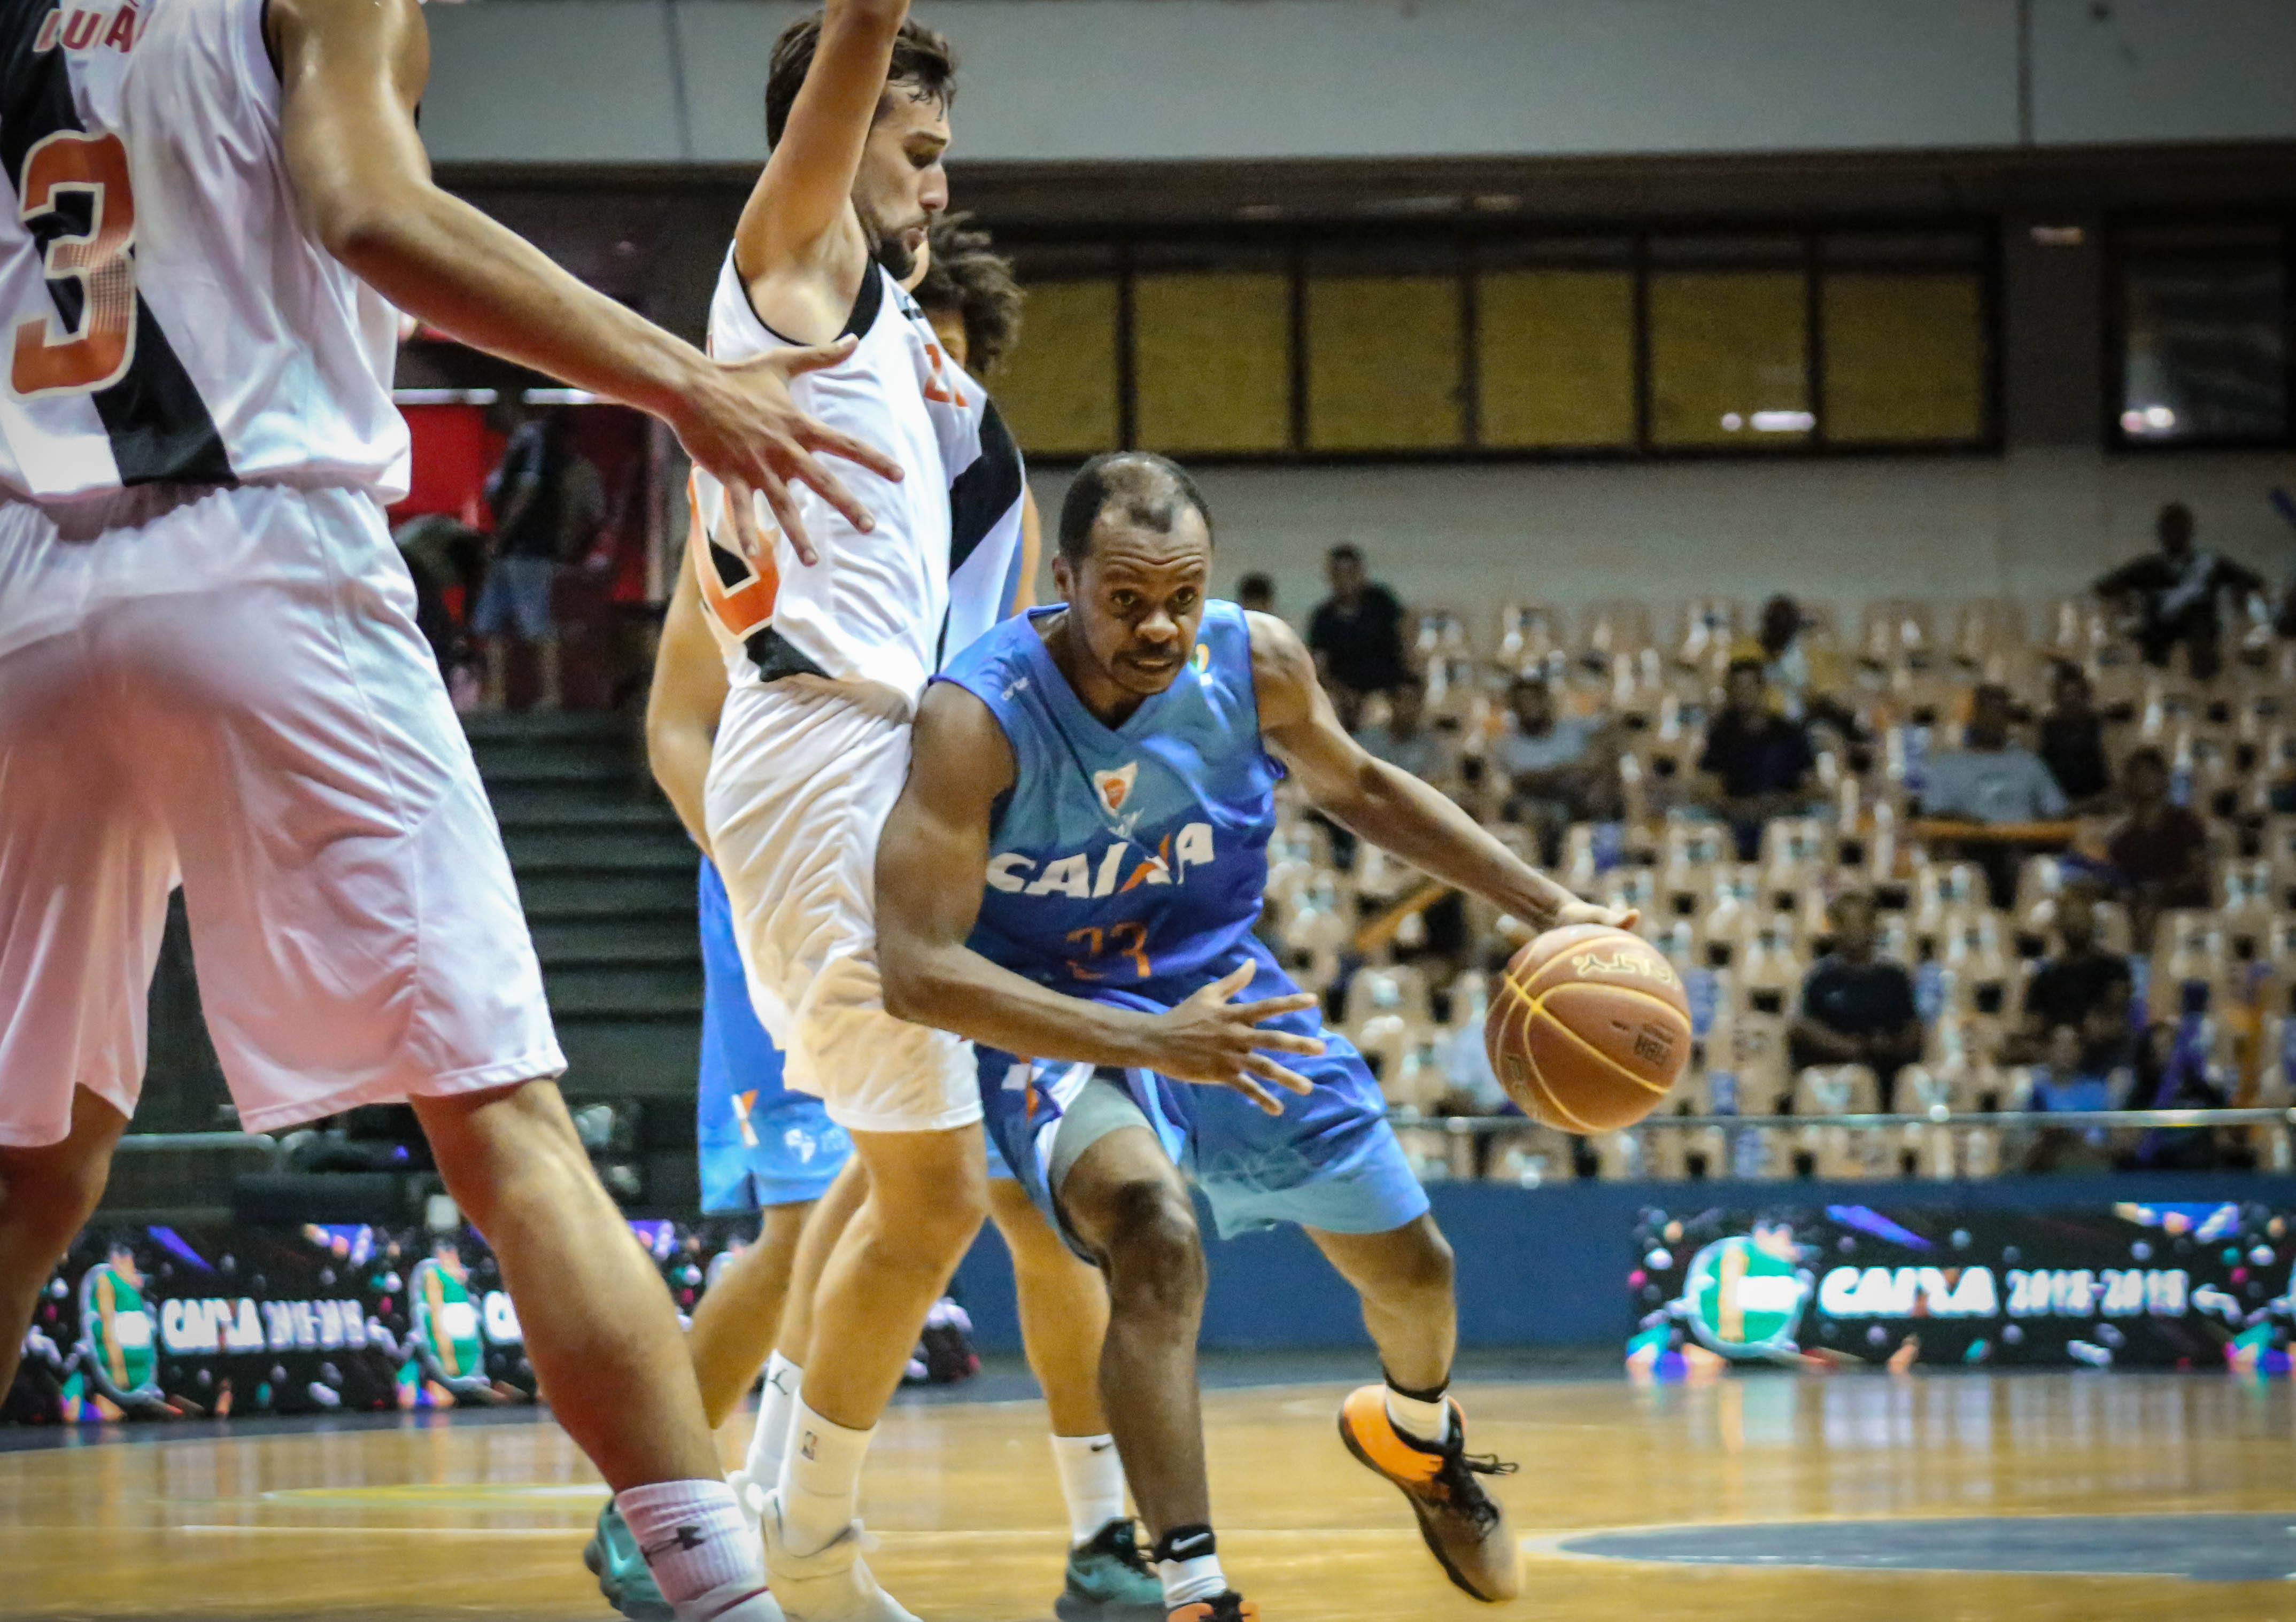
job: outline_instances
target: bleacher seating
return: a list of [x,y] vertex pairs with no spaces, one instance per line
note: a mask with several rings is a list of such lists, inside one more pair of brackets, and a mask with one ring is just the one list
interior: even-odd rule
[[[2112,815],[2079,821],[2068,845],[2022,854],[2011,906],[1996,910],[1979,867],[1909,830],[1927,758],[1955,734],[1977,682],[2008,686],[2030,737],[2061,661],[2089,676],[2112,763],[2149,744],[2169,758],[2179,798],[2207,823],[2216,905],[2164,914],[2137,963],[2137,1019],[2182,1023],[2232,1102],[2296,1103],[2296,1070],[2283,1044],[2296,1018],[2296,817],[2273,810],[2274,784],[2296,772],[2296,651],[2243,619],[2234,656],[2213,684],[2143,664],[2103,608],[2071,599],[2030,616],[2005,602],[1878,602],[1844,618],[1847,637],[1816,614],[1803,638],[1845,675],[1826,696],[1857,727],[1821,726],[1807,812],[1768,823],[1755,863],[1740,863],[1727,831],[1690,804],[1691,776],[1728,666],[1758,619],[1746,604],[1704,597],[1664,614],[1642,602],[1597,602],[1573,615],[1546,602],[1419,611],[1414,651],[1429,679],[1429,720],[1455,737],[1468,766],[1463,802],[1519,852],[1534,850],[1522,831],[1495,822],[1506,794],[1483,758],[1505,725],[1505,685],[1518,674],[1545,675],[1561,713],[1612,721],[1626,808],[1622,823],[1569,828],[1556,874],[1587,897],[1639,908],[1642,930],[1692,981],[1700,1041],[1669,1114],[1743,1118],[1744,1126],[1631,1131],[1579,1143],[1527,1122],[1477,1144],[1435,1118],[1462,1105],[1445,1065],[1484,1011],[1480,965],[1504,946],[1505,922],[1471,902],[1467,952],[1430,965],[1409,926],[1357,951],[1358,929],[1417,889],[1417,878],[1363,845],[1341,871],[1325,830],[1288,797],[1272,852],[1268,932],[1308,986],[1333,992],[1335,1023],[1366,1052],[1406,1123],[1406,1146],[1426,1175],[1544,1181],[1585,1170],[1604,1177],[1989,1176],[2014,1164],[2015,1135],[1966,1117],[2020,1107],[2032,1097],[2033,1074],[2003,1053],[2020,1023],[2025,984],[2055,946],[2055,911],[2068,881],[2103,874]],[[1924,996],[1925,1053],[1898,1080],[1895,1107],[1905,1113],[1949,1112],[1949,1123],[1878,1131],[1792,1125],[1792,1117],[1871,1112],[1881,1102],[1872,1074],[1856,1067],[1790,1073],[1786,1037],[1804,972],[1824,949],[1829,897],[1852,886],[1877,895],[1882,954],[1915,970]],[[2135,946],[2129,909],[2109,900],[2099,908],[2100,944],[2126,954]],[[2250,1140],[2269,1164],[2287,1159],[2286,1134],[2258,1130]]]

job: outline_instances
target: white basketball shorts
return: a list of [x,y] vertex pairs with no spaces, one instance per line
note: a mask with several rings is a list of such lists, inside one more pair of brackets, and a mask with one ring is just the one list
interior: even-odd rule
[[361,1104],[471,1091],[558,1074],[564,1068],[500,835],[429,648],[414,624],[414,589],[373,499],[355,490],[151,488],[55,510],[0,500],[0,1144],[37,1147],[66,1136],[75,1085],[132,1115],[143,1080],[146,996],[170,892],[181,875],[205,1016],[246,1129],[273,1130]]
[[853,1132],[944,1131],[980,1120],[982,1113],[971,1045],[954,1035],[894,1019],[884,1012],[875,952],[873,885],[878,838],[905,782],[911,747],[907,711],[893,693],[873,686],[798,676],[732,689],[718,731],[704,799],[712,855],[725,881],[753,1004],[787,1057],[786,1085],[821,1098],[832,1120]]

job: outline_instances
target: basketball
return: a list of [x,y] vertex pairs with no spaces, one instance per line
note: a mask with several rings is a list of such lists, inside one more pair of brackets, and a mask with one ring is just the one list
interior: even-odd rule
[[1685,986],[1666,957],[1652,944],[1620,929],[1585,923],[1550,931],[1526,944],[1511,961],[1488,1014],[1485,1044],[1493,1069],[1507,1094],[1534,1120],[1568,1132],[1615,1132],[1645,1118],[1662,1102],[1687,1061],[1693,1040]]

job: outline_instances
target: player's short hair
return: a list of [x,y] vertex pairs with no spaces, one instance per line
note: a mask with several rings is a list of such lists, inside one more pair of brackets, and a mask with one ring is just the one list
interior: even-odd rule
[[924,310],[955,312],[962,320],[967,345],[967,369],[978,376],[987,376],[1018,340],[1024,296],[1014,277],[1011,260],[991,250],[989,233],[967,228],[971,215],[959,213],[936,217],[929,231],[929,267],[912,294]]
[[[888,86],[901,86],[947,106],[955,100],[957,58],[947,37],[912,19],[904,20],[895,40],[887,78]],[[816,12],[789,25],[777,38],[772,51],[765,92],[765,117],[768,146],[779,144],[797,95],[813,63],[824,17]]]
[[1092,530],[1110,507],[1120,507],[1124,518],[1160,533],[1170,534],[1185,505],[1193,509],[1205,525],[1208,539],[1213,535],[1213,520],[1198,485],[1185,470],[1166,457],[1144,451],[1125,451],[1095,455],[1078,470],[1063,497],[1058,526],[1058,553],[1074,567],[1089,554]]
[[1726,668],[1726,678],[1743,673],[1750,673],[1766,681],[1767,677],[1767,667],[1761,659],[1750,656],[1741,656],[1731,659]]
[[1365,561],[1364,554],[1360,547],[1351,543],[1341,543],[1330,548],[1327,553],[1327,561],[1349,561],[1361,565]]

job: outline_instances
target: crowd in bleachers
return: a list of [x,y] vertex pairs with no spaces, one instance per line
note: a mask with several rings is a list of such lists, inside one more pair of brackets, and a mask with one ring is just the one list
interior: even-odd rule
[[[1778,596],[1758,607],[1705,598],[1667,610],[1645,602],[1409,608],[1343,547],[1306,630],[1338,710],[1370,752],[1437,785],[1586,897],[1630,905],[1686,980],[1697,1044],[1668,1111],[1747,1122],[1575,1138],[1531,1124],[1460,1133],[1443,1119],[1510,1111],[1481,1048],[1482,1012],[1508,951],[1508,922],[1292,806],[1273,844],[1266,930],[1373,1062],[1428,1176],[1983,1176],[2008,1170],[2286,1163],[2289,1136],[2274,1127],[2168,1130],[1988,1122],[1996,1112],[2296,1103],[2296,645],[2251,574],[2192,559],[2190,520],[2169,510],[2156,570],[2121,569],[2032,620],[2010,603],[1877,602],[1844,614]],[[1887,1127],[1794,1124],[1796,1118],[1882,1112],[1923,1117]]]

